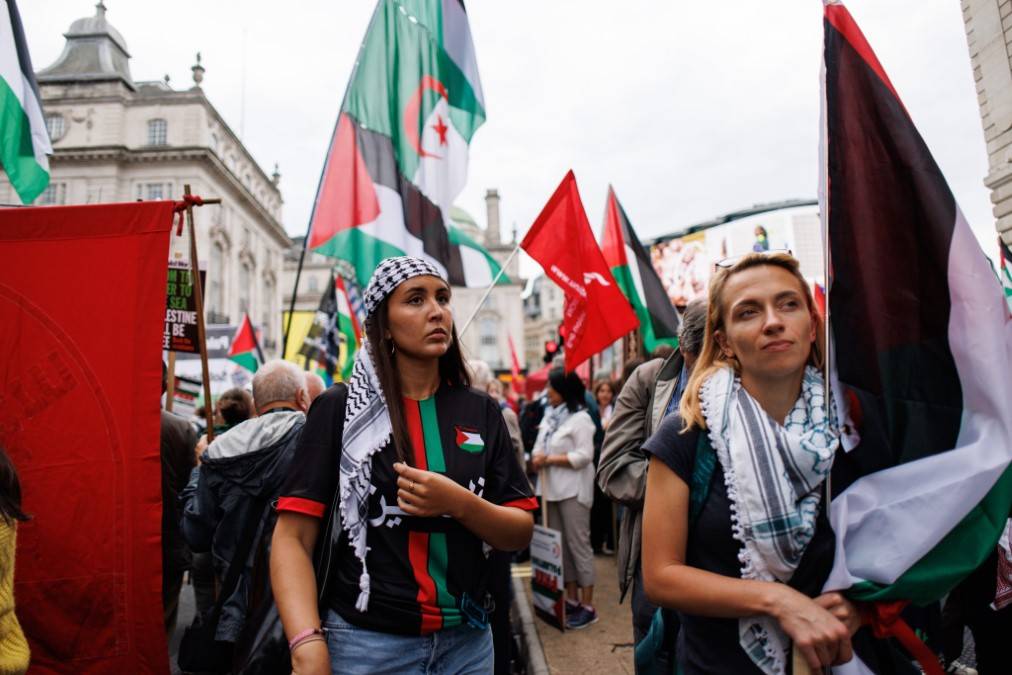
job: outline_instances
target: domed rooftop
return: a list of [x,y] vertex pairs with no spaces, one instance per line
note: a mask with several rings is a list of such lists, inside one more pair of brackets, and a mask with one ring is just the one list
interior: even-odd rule
[[105,3],[101,0],[96,5],[96,15],[75,20],[65,34],[66,44],[59,58],[50,66],[36,73],[39,83],[55,83],[111,81],[119,80],[131,89],[135,89],[129,69],[129,56],[125,39],[107,20]]

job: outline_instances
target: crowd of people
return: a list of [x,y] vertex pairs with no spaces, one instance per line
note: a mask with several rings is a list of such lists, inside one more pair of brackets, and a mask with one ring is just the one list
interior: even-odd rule
[[[714,270],[707,299],[690,302],[682,311],[679,347],[629,364],[618,382],[602,376],[588,383],[560,366],[551,369],[544,392],[515,412],[486,364],[464,360],[450,309],[451,288],[433,265],[416,258],[391,258],[380,264],[364,294],[366,347],[358,351],[350,381],[325,389],[318,377],[282,360],[262,365],[253,378],[252,393],[233,389],[217,399],[211,434],[200,437],[187,421],[163,412],[163,587],[166,631],[174,631],[182,576],[189,569],[199,615],[180,647],[180,665],[187,671],[271,673],[510,673],[514,649],[510,631],[510,566],[530,544],[535,516],[562,535],[566,626],[580,630],[619,608],[594,606],[595,554],[614,554],[621,603],[629,599],[637,672],[726,673],[790,672],[792,657],[816,671],[851,660],[862,621],[861,609],[840,593],[822,593],[835,543],[825,509],[826,480],[839,439],[825,412],[823,322],[796,260],[786,253],[756,252]],[[989,610],[1000,549],[982,572],[952,593],[945,608],[946,631],[912,617],[951,672],[974,672],[959,661],[963,624],[974,632],[979,673],[1001,673],[1000,636],[1012,626],[1012,609]]]

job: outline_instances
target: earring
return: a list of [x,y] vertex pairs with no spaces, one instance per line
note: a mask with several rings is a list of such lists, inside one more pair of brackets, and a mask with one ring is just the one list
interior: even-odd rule
[[390,355],[394,357],[396,353],[395,344],[391,339],[390,344]]

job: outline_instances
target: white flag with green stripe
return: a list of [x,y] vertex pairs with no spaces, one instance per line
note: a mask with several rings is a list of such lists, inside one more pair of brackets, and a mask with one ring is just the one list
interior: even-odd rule
[[50,175],[47,155],[52,154],[52,147],[45,126],[40,97],[15,0],[1,0],[4,10],[0,16],[0,163],[22,202],[28,204],[35,200],[48,186]]

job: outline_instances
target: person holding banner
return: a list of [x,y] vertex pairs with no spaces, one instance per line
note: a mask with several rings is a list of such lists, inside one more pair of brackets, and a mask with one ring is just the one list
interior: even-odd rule
[[[326,390],[312,405],[278,509],[270,562],[272,587],[290,647],[294,672],[303,675],[324,673],[493,672],[493,642],[489,627],[489,547],[504,551],[520,550],[530,543],[536,502],[515,454],[499,407],[488,395],[471,388],[450,309],[451,289],[440,270],[427,260],[399,256],[380,262],[364,294],[366,343],[357,352],[350,382]],[[330,560],[314,573],[312,554],[322,530]]]
[[860,625],[857,609],[838,593],[819,595],[832,563],[833,539],[822,495],[839,439],[828,418],[822,373],[824,326],[796,259],[786,253],[771,251],[721,262],[709,285],[709,302],[703,347],[676,415],[669,416],[643,448],[653,455],[648,470],[643,530],[642,569],[646,594],[658,605],[679,611],[681,623],[675,656],[683,673],[787,673],[792,644],[814,670],[852,659],[851,637]]
[[561,366],[549,372],[547,392],[548,405],[532,455],[533,467],[543,475],[539,487],[548,511],[548,526],[560,531],[563,538],[563,573],[567,594],[566,612],[568,629],[580,629],[597,621],[598,617],[592,603],[595,578],[593,551],[591,545],[590,523],[595,471],[593,463],[595,425],[586,408],[585,387],[575,371],[566,373]]

